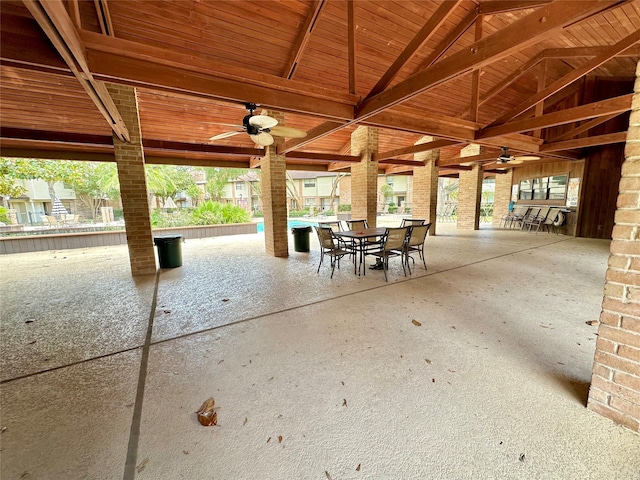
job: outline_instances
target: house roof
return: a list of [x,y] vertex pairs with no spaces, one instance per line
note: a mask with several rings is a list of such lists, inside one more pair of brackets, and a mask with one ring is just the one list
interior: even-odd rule
[[537,155],[542,161],[581,158],[584,148],[624,141],[626,125],[602,136],[600,126],[631,110],[630,91],[595,99],[579,98],[578,88],[591,78],[633,81],[640,52],[640,5],[638,1],[486,0],[348,2],[328,0],[151,1],[77,0],[65,2],[3,0],[0,15],[0,42],[1,152],[3,156],[113,160],[112,133],[126,139],[128,134],[102,82],[122,83],[136,87],[145,155],[148,162],[219,166],[256,167],[263,152],[244,134],[209,142],[210,137],[238,128],[247,113],[244,102],[255,102],[267,111],[283,112],[285,125],[308,131],[306,139],[287,139],[277,150],[286,154],[288,169],[342,171],[360,159],[350,155],[350,135],[359,124],[379,127],[379,166],[386,174],[412,171],[415,144],[426,136],[434,137],[428,146],[441,148],[440,170],[467,168],[459,150],[471,141],[485,145],[485,154],[472,158],[492,171],[501,146],[510,147],[510,153]]

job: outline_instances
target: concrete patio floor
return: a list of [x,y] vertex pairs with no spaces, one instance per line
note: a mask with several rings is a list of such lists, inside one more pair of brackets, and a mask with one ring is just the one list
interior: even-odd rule
[[[135,280],[130,273],[126,246],[0,255],[1,329],[1,479],[334,479],[640,479],[640,437],[585,408],[598,327],[585,324],[599,317],[609,244],[605,241],[487,229],[471,232],[458,231],[451,225],[439,225],[439,235],[427,239],[428,272],[419,267],[406,279],[397,260],[391,264],[388,284],[379,270],[357,278],[347,260],[331,279],[328,265],[315,274],[319,258],[317,239],[312,237],[310,254],[291,252],[287,260],[266,256],[262,234],[187,241],[183,246],[184,266]],[[211,396],[217,402],[218,426],[202,427],[194,412]]]

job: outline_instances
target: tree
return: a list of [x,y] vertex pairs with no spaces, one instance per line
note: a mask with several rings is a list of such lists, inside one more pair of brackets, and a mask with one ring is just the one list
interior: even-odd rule
[[380,187],[380,192],[383,198],[385,204],[389,203],[389,200],[393,198],[394,192],[393,187],[386,183]]
[[286,187],[288,192],[291,197],[296,203],[298,209],[303,209],[304,205],[303,198],[296,185],[296,182],[291,175],[288,170],[286,173],[287,182],[286,180]]
[[15,180],[19,177],[16,176],[16,168],[11,159],[1,157],[0,160],[0,197],[17,197],[26,192],[26,188],[15,184]]
[[339,183],[347,174],[343,173],[339,173],[333,180],[332,185],[332,189],[330,195],[330,200],[329,204],[331,209],[333,210],[334,208],[335,197],[337,196],[337,191]]
[[85,165],[82,177],[70,183],[76,194],[76,198],[90,210],[92,219],[96,219],[99,210],[105,200],[110,199],[117,199],[119,196],[119,184],[116,165],[115,163],[102,163],[90,162]]
[[205,169],[207,182],[205,189],[213,201],[220,201],[223,195],[224,189],[228,182],[229,176],[227,169],[220,168],[216,167],[217,168],[209,168]]
[[148,191],[156,198],[156,210],[161,209],[160,201],[164,202],[167,198],[174,197],[180,192],[185,191],[192,185],[195,185],[195,181],[192,176],[188,167],[178,167],[170,165],[146,165],[145,171]]

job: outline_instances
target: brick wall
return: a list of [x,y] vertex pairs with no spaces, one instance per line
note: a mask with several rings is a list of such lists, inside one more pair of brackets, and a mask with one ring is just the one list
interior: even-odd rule
[[498,227],[500,224],[501,218],[508,213],[508,206],[511,200],[511,195],[513,179],[513,169],[508,169],[506,174],[496,174],[495,181],[494,204],[493,219],[492,223],[493,227]]
[[[276,147],[285,141],[282,137],[274,137],[276,141],[273,145],[265,147],[265,155],[261,161],[262,197],[263,201],[265,246],[266,252],[276,257],[288,257],[287,199],[286,194],[286,169],[285,156],[276,154]],[[284,115],[278,112],[270,111],[261,112],[278,120],[280,125],[284,125]]]
[[[459,188],[457,212],[457,228],[462,229],[466,229],[479,230],[480,208],[483,174],[481,165],[473,163],[471,171],[460,171],[459,178]],[[461,157],[478,155],[482,153],[482,146],[475,144],[471,144],[461,150]]]
[[128,86],[113,84],[107,84],[108,90],[129,131],[130,137],[130,142],[126,144],[113,135],[114,153],[116,159],[127,239],[131,269],[134,276],[156,273],[156,264],[151,227],[143,152],[136,92],[134,88]]
[[[426,162],[424,167],[414,167],[413,174],[413,184],[412,217],[426,219],[427,222],[431,222],[430,235],[436,235],[436,212],[438,192],[438,183],[439,169],[436,164],[440,155],[440,149],[425,152],[421,152],[414,154],[414,159]],[[432,136],[423,136],[416,144],[428,143],[434,140]]]
[[377,192],[378,162],[371,161],[371,154],[377,152],[378,144],[378,131],[376,128],[359,126],[351,135],[351,154],[355,156],[361,156],[362,160],[359,164],[355,164],[351,166],[351,189],[352,219],[367,219],[369,227],[375,227],[377,218]]
[[613,232],[601,314],[588,403],[588,408],[640,433],[640,146],[640,62],[638,68],[626,145]]

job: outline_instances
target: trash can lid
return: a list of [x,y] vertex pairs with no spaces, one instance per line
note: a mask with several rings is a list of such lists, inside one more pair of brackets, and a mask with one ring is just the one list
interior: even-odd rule
[[300,233],[311,232],[311,227],[309,226],[299,226],[295,227],[291,227],[292,234],[293,233]]
[[160,235],[162,236],[158,236],[154,237],[154,245],[169,243],[182,239],[183,235]]

